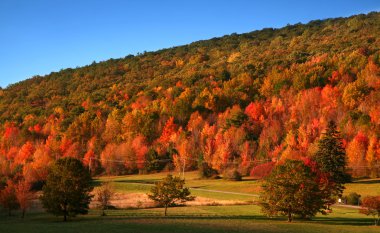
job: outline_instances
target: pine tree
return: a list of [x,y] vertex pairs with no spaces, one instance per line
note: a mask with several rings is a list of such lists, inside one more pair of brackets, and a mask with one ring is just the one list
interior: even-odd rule
[[346,157],[345,150],[343,146],[339,131],[337,131],[336,125],[333,121],[329,121],[327,129],[318,143],[318,150],[315,156],[315,161],[316,161],[321,172],[327,173],[329,182],[332,186],[330,196],[340,196],[342,193],[344,188],[343,184],[347,181],[348,177],[345,171],[346,161]]
[[90,193],[93,189],[90,184],[91,178],[89,172],[78,159],[67,157],[56,161],[50,169],[47,179],[46,184],[43,188],[43,193],[41,200],[44,207],[47,211],[57,216],[63,216],[65,222],[68,216],[75,216],[78,214],[87,214],[91,197]]

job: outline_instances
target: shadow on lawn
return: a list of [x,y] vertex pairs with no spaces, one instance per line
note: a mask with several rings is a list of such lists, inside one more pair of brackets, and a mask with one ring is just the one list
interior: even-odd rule
[[354,184],[380,184],[380,179],[376,179],[372,180],[361,180],[353,181]]
[[[286,223],[286,217],[275,217],[271,218],[261,215],[215,215],[205,214],[195,215],[171,214],[169,209],[169,215],[165,217],[159,213],[118,213],[113,211],[109,211],[107,216],[102,217],[94,213],[86,216],[79,216],[74,218],[70,218],[68,222],[76,223],[85,222],[89,223],[103,221],[115,221],[150,220],[161,220],[165,221],[176,220],[228,220],[247,220],[267,222],[270,224],[270,222],[282,223]],[[311,220],[305,220],[296,218],[293,222],[294,224],[303,223],[330,225],[341,226],[339,225],[354,226],[373,226],[373,220],[369,218],[356,218],[334,217],[322,216],[320,217],[316,217]],[[58,222],[62,222],[62,218],[49,215],[43,212],[37,212],[35,213],[28,213],[24,221],[32,222],[36,221],[43,222],[49,222],[53,223]],[[9,221],[9,220],[17,222],[21,219],[16,215],[10,217],[0,215],[0,223]]]
[[148,184],[150,185],[155,183],[159,181],[161,181],[161,179],[152,179],[146,180],[148,179],[142,180],[132,180],[124,179],[122,180],[115,180],[112,182],[119,183],[132,183],[137,184],[135,183],[142,184]]
[[[92,218],[80,218],[72,221],[110,221],[141,220],[243,220],[264,221],[281,222],[286,223],[287,220],[286,217],[274,217],[270,218],[265,216],[257,215],[191,215],[171,215],[169,210],[169,215],[165,217],[165,216],[157,214],[144,214],[128,213],[119,215],[110,213],[110,214],[104,217]],[[373,225],[372,219],[366,218],[355,218],[333,217],[316,217],[311,220],[307,220],[295,218],[293,221],[295,224],[300,223],[305,223],[331,225],[361,226],[368,226]]]

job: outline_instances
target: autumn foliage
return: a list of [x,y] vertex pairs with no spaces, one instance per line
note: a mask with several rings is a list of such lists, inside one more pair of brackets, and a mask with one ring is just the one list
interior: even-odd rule
[[[49,165],[62,157],[73,157],[79,159],[95,174],[124,174],[160,171],[166,169],[195,170],[204,165],[222,174],[231,170],[242,174],[262,178],[268,175],[274,167],[288,159],[299,160],[313,157],[318,149],[318,141],[330,121],[334,121],[341,133],[343,149],[346,153],[347,169],[354,177],[368,176],[380,177],[380,51],[380,41],[373,36],[379,34],[380,13],[371,13],[366,15],[320,21],[313,21],[306,25],[299,24],[277,29],[269,29],[238,35],[232,35],[179,47],[106,61],[75,69],[67,69],[41,77],[36,77],[10,86],[2,90],[0,98],[0,174],[8,179],[22,177],[33,185],[46,181]],[[352,27],[359,22],[362,27]]]

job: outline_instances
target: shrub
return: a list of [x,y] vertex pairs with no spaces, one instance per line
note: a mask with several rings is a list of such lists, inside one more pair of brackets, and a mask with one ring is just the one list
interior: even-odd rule
[[351,193],[349,193],[346,197],[345,195],[346,204],[353,205],[357,205],[359,204],[361,195],[357,194],[359,193],[353,192]]
[[223,179],[236,181],[240,181],[242,180],[242,176],[241,175],[237,170],[238,169],[232,168],[234,169],[226,169],[223,174]]
[[200,165],[199,170],[199,174],[200,178],[207,179],[214,179],[218,177],[218,172],[214,169],[207,164],[209,163],[204,162]]

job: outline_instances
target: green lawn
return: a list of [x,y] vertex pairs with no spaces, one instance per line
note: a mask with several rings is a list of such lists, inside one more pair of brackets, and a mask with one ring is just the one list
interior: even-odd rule
[[[259,194],[260,190],[261,181],[244,178],[243,181],[227,181],[222,179],[204,180],[199,179],[197,172],[186,172],[186,186],[192,188],[199,188],[203,190],[192,189],[191,191],[193,195],[221,200],[236,200],[243,201],[254,200],[257,198],[248,196],[235,194],[208,192],[206,190],[214,190],[250,194]],[[111,180],[118,192],[137,193],[146,193],[150,191],[150,186],[148,185],[160,180],[165,177],[168,173],[156,173],[158,174],[135,175],[112,177],[102,177],[97,181]],[[361,179],[345,185],[346,187],[344,194],[345,196],[351,192],[356,192],[362,195],[363,197],[369,195],[380,195],[380,179]]]
[[352,183],[346,184],[345,195],[346,195],[352,192],[355,192],[359,194],[363,197],[370,195],[375,196],[376,196],[380,195],[380,178],[376,179],[364,179],[356,180]]
[[104,217],[99,217],[99,211],[92,210],[88,216],[82,216],[72,219],[68,223],[61,222],[61,218],[57,218],[45,213],[29,213],[23,221],[19,216],[7,217],[3,215],[0,218],[0,232],[24,233],[49,232],[55,233],[66,232],[78,232],[82,233],[89,232],[93,233],[102,232],[131,232],[135,233],[158,232],[174,232],[178,233],[187,232],[203,232],[207,233],[220,232],[306,232],[314,233],[319,232],[380,232],[380,227],[374,227],[372,219],[364,215],[359,215],[356,209],[339,208],[335,208],[332,214],[325,216],[318,216],[311,221],[306,221],[296,220],[292,223],[286,223],[285,218],[281,217],[269,219],[261,215],[258,205],[245,205],[243,206],[209,206],[181,207],[169,208],[169,217],[162,217],[163,210],[159,208],[151,209],[125,210],[116,210],[108,211],[108,216]]
[[[186,172],[186,187],[194,188],[191,191],[193,195],[202,197],[211,198],[219,200],[228,200],[247,201],[254,200],[257,198],[244,195],[239,195],[238,193],[251,194],[255,195],[259,193],[260,185],[260,181],[246,179],[240,182],[232,181],[228,181],[220,179],[208,180],[202,180],[198,178],[197,172]],[[160,180],[165,177],[168,173],[156,173],[158,174],[136,175],[109,177],[102,177],[97,180],[97,182],[102,181],[112,181],[113,185],[118,192],[135,193],[145,193],[149,192],[153,183]],[[206,190],[212,190],[232,192],[235,192],[238,194],[209,192]]]
[[[135,233],[158,232],[174,232],[178,233],[187,232],[204,232],[211,233],[216,232],[220,233],[227,232],[308,232],[312,233],[321,232],[380,232],[380,227],[372,226],[374,222],[372,218],[358,213],[358,209],[353,209],[334,206],[333,213],[326,216],[319,215],[311,221],[296,220],[292,223],[286,223],[285,217],[270,218],[264,217],[256,205],[232,205],[228,206],[193,206],[169,208],[167,217],[163,217],[163,209],[159,208],[143,209],[128,209],[110,210],[107,217],[100,217],[100,212],[96,210],[90,210],[89,215],[77,217],[64,224],[60,219],[46,213],[35,211],[27,214],[26,219],[21,219],[19,213],[11,217],[6,216],[5,212],[0,212],[0,233],[21,233],[52,232],[56,233],[65,232],[91,233],[104,232],[131,232]],[[259,194],[260,181],[245,179],[239,182],[220,180],[198,180],[196,172],[188,172],[186,176],[186,185],[192,188],[192,195],[211,198],[218,200],[234,200],[239,201],[253,200],[257,197],[245,196],[238,193],[249,194]],[[107,180],[111,180],[117,192],[124,193],[147,193],[153,183],[165,177],[167,173],[136,175],[113,177],[102,177],[95,180],[95,185]],[[347,185],[346,193],[356,192],[362,195],[380,195],[380,179],[373,179],[369,180],[359,180]],[[210,192],[210,190],[224,191],[233,193],[224,193]]]

